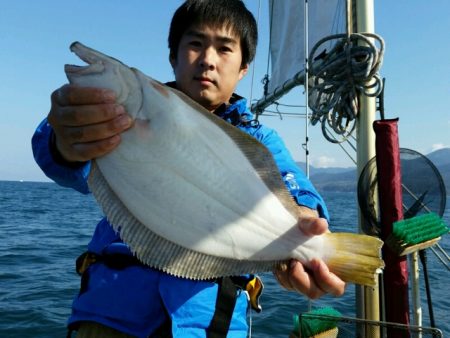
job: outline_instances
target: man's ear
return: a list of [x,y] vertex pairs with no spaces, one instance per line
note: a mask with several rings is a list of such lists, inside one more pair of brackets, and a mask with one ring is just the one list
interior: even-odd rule
[[239,76],[239,80],[240,80],[247,74],[249,67],[248,63],[247,65],[246,63],[240,70]]
[[176,57],[174,57],[171,53],[169,56],[169,61],[173,69],[176,67]]

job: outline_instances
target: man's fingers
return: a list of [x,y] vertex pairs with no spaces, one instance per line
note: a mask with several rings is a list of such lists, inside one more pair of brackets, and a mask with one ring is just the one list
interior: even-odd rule
[[73,144],[69,146],[69,151],[70,157],[66,156],[67,159],[74,162],[83,162],[105,155],[115,149],[120,142],[120,135],[112,135],[114,136],[104,139],[93,142],[87,143],[79,143]]
[[51,100],[51,109],[48,115],[48,121],[54,130],[56,149],[66,161],[85,161],[106,154],[116,147],[120,141],[120,133],[132,126],[132,120],[127,114],[124,107],[115,103],[116,97],[114,91],[98,88],[80,87],[67,84],[52,93]]
[[337,296],[341,296],[345,290],[345,284],[341,279],[331,272],[323,261],[318,259],[313,259],[309,264],[309,269],[305,270],[304,265],[295,260],[291,260],[288,269],[282,269],[279,268],[274,271],[274,274],[279,283],[285,288],[292,291],[296,291],[303,294],[312,299],[316,299],[328,293]]
[[109,121],[121,115],[125,115],[125,110],[123,106],[115,104],[99,104],[95,105],[73,106],[62,106],[52,110],[48,117],[50,125],[75,126],[81,126],[105,122]]
[[313,278],[310,273],[306,271],[301,263],[295,260],[291,260],[289,266],[286,270],[278,269],[274,270],[274,274],[277,280],[285,289],[298,292],[312,299],[316,299],[322,296],[325,292],[318,287],[315,283]]
[[117,134],[119,134],[130,127],[132,123],[131,119],[127,114],[123,114],[109,121],[101,123],[93,124],[88,125],[79,127],[66,127],[60,128],[59,133],[68,144],[83,143],[95,142],[109,138]]
[[120,133],[126,130],[132,125],[132,121],[128,115],[124,114],[109,121],[95,124],[78,127],[54,126],[56,138],[56,146],[63,158],[70,162],[77,161],[87,161],[97,157],[105,155],[117,147],[120,141]]
[[289,268],[290,270],[289,265],[285,263],[282,263],[278,265],[276,269],[274,269],[273,273],[279,284],[286,289],[290,291],[295,291],[295,289],[291,284],[289,276],[290,273]]
[[80,87],[67,84],[54,91],[51,96],[52,102],[60,106],[83,105],[97,104],[108,103],[114,103],[116,98],[115,94],[113,91],[105,89],[88,87]]
[[320,235],[328,231],[328,224],[327,220],[323,218],[311,217],[307,217],[303,218],[303,217],[298,219],[298,226],[303,233],[308,236]]
[[326,264],[322,261],[317,259],[313,259],[310,263],[311,270],[313,270],[314,278],[317,282],[319,288],[325,292],[331,294],[335,296],[340,296],[344,294],[346,284],[338,277],[334,273],[330,272]]
[[296,291],[301,293],[312,299],[316,299],[324,295],[326,293],[317,286],[315,282],[310,273],[305,270],[304,267],[300,262],[293,260],[290,267],[290,282],[293,287]]

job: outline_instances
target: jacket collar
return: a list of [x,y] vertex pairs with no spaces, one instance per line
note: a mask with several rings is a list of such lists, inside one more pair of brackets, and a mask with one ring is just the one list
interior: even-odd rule
[[[246,124],[253,120],[253,114],[248,110],[247,105],[247,100],[244,98],[234,93],[230,99],[230,104],[226,105],[225,103],[218,107],[214,112],[215,115],[221,118],[235,126]],[[166,85],[176,89],[176,81],[166,83]]]

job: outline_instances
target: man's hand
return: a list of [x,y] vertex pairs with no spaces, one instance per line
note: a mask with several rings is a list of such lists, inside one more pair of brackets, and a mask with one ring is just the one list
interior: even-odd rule
[[[338,277],[334,273],[330,272],[326,264],[321,259],[313,259],[308,265],[308,270],[299,261],[291,260],[288,266],[281,267],[275,270],[274,274],[279,283],[286,289],[296,291],[301,293],[312,299],[316,299],[327,293],[337,296],[341,296],[345,290],[345,283]],[[317,214],[312,214],[309,216],[299,219],[298,225],[301,231],[308,235],[319,235],[328,231],[328,222],[322,218],[318,218]],[[311,214],[312,210],[302,207],[307,212]]]
[[114,149],[120,143],[120,134],[131,126],[132,120],[126,113],[122,105],[116,105],[114,92],[104,89],[80,87],[69,85],[64,85],[51,94],[51,109],[48,115],[48,121],[54,130],[56,141],[56,148],[64,159],[69,162],[83,162],[106,154]]

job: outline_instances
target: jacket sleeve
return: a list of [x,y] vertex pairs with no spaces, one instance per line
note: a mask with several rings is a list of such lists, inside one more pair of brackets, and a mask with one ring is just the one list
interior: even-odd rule
[[298,166],[293,159],[280,136],[273,130],[267,127],[261,126],[260,140],[269,150],[272,154],[287,187],[298,204],[313,209],[317,210],[320,216],[329,220],[329,214],[325,202],[306,175]]
[[44,119],[37,128],[32,138],[32,149],[35,160],[46,176],[62,186],[72,188],[80,192],[86,194],[90,192],[87,184],[87,180],[89,173],[91,164],[90,161],[73,166],[66,165],[57,160],[51,150],[51,140],[53,136],[53,128],[48,124],[47,119]]

